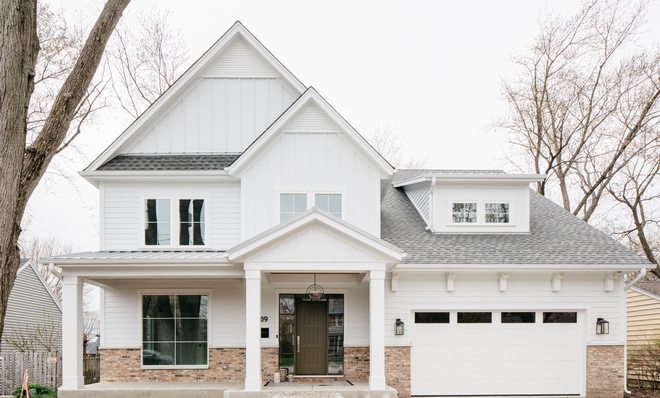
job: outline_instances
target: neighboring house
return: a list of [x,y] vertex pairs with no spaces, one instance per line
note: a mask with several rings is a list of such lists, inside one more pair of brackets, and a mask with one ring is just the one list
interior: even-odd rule
[[[82,314],[82,280],[101,286],[101,381],[244,381],[244,393],[258,392],[280,367],[302,378],[366,380],[374,394],[393,386],[401,397],[440,395],[540,395],[621,396],[623,384],[626,319],[623,274],[649,266],[646,261],[529,188],[529,184],[543,180],[544,175],[513,175],[495,171],[394,170],[315,89],[303,85],[238,21],[165,93],[81,174],[100,190],[100,251],[57,256],[45,260],[63,269],[64,337],[63,391],[83,388],[80,366],[81,331],[74,327]],[[609,321],[609,334],[596,334],[597,319]]]
[[629,347],[632,347],[646,344],[655,339],[660,339],[660,281],[641,281],[636,283],[627,290],[627,342]]
[[35,264],[30,259],[21,259],[15,282],[10,294],[8,301],[1,347],[1,351],[61,351],[61,331],[62,309],[59,302],[41,275]]

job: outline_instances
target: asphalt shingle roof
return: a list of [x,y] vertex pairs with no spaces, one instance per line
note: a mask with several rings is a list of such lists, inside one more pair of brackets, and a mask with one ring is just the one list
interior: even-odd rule
[[[550,200],[530,189],[530,234],[434,234],[426,230],[426,224],[402,189],[389,186],[381,207],[381,239],[396,245],[408,254],[401,264],[591,264],[650,265],[647,261],[600,231],[565,210]],[[427,173],[461,173],[457,170],[400,170],[395,173],[394,182],[415,177]],[[489,173],[501,171],[462,171]]]
[[640,281],[636,283],[635,282],[634,287],[635,287],[657,296],[660,296],[660,281]]
[[234,153],[222,153],[224,154],[202,155],[185,155],[181,154],[177,155],[119,155],[102,165],[98,170],[107,171],[148,171],[167,170],[171,171],[178,170],[184,171],[195,170],[222,170],[232,164],[240,154]]

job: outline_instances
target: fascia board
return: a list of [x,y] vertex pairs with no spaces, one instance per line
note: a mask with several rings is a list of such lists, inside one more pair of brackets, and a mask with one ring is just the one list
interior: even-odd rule
[[434,174],[427,174],[423,177],[429,180],[435,176],[437,182],[440,183],[445,181],[452,182],[458,181],[481,182],[503,182],[524,183],[539,182],[544,180],[548,176],[544,174],[466,174],[462,174],[458,173],[454,174],[447,174],[438,173]]
[[223,268],[235,266],[224,259],[162,259],[157,258],[149,259],[123,258],[54,258],[45,260],[63,269],[86,267],[101,265],[106,266],[111,266],[124,267],[128,265],[138,267],[147,267],[152,268],[160,266],[165,266],[172,267],[193,265],[195,266],[218,267]]
[[226,170],[232,175],[238,174],[244,165],[269,142],[271,138],[281,131],[288,123],[311,103],[313,102],[340,130],[345,132],[362,151],[375,161],[388,178],[393,175],[394,170],[376,150],[368,144],[364,138],[332,107],[325,100],[313,87],[309,87],[287,110],[260,135]]
[[92,266],[80,267],[62,267],[66,276],[78,276],[86,278],[106,278],[116,280],[132,280],[137,278],[152,279],[179,279],[222,278],[243,279],[245,275],[244,270],[238,267],[223,267],[201,266],[188,264],[184,264],[176,267],[159,266],[146,266],[125,265],[110,267],[96,267]]
[[657,295],[653,293],[647,291],[643,289],[637,288],[639,287],[632,286],[630,289],[646,296],[653,299],[658,300],[660,301],[660,296]]
[[259,56],[282,75],[285,81],[300,94],[305,91],[305,86],[260,43],[238,20],[230,29],[226,32],[178,79],[151,105],[104,151],[87,167],[85,171],[95,170],[113,157],[117,155],[126,143],[133,138],[135,133],[153,120],[163,108],[170,104],[172,99],[187,88],[199,78],[207,68],[220,57],[239,36],[252,46]]
[[398,264],[391,270],[394,272],[424,272],[433,271],[450,272],[495,270],[504,272],[509,271],[550,271],[554,272],[593,271],[607,271],[605,272],[618,271],[627,272],[638,271],[644,264],[627,264],[623,265],[619,264]]
[[114,181],[156,181],[161,180],[188,181],[192,180],[201,181],[209,181],[236,180],[223,170],[186,170],[164,171],[160,170],[158,171],[87,171],[79,172],[80,175],[98,188],[99,182]]
[[393,187],[398,188],[411,185],[418,184],[426,182],[431,182],[431,179],[423,176],[418,176],[420,177],[417,177],[405,180],[392,184]]
[[380,251],[398,262],[404,257],[403,252],[393,246],[391,247],[374,239],[323,214],[317,209],[312,208],[304,215],[287,223],[280,225],[234,247],[227,250],[229,261],[235,261],[256,250],[276,240],[308,225],[314,222],[318,222],[327,226],[375,250]]

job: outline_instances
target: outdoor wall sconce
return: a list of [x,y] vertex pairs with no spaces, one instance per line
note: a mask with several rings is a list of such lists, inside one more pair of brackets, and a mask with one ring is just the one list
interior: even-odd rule
[[400,320],[402,319],[397,318],[395,324],[395,335],[404,335],[404,322]]
[[609,322],[606,320],[602,318],[597,318],[596,327],[596,333],[599,334],[609,334]]

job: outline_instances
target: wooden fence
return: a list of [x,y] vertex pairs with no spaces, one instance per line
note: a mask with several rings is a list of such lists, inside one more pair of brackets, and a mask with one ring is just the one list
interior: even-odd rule
[[100,356],[86,356],[83,360],[83,368],[84,384],[88,384],[97,383],[100,381]]
[[55,388],[61,386],[62,382],[62,376],[61,372],[62,364],[62,356],[60,352],[42,352],[30,353],[8,352],[0,352],[0,369],[2,373],[0,376],[0,395],[8,395],[14,388],[22,383],[24,370],[28,370],[28,377],[29,383],[36,383]]

